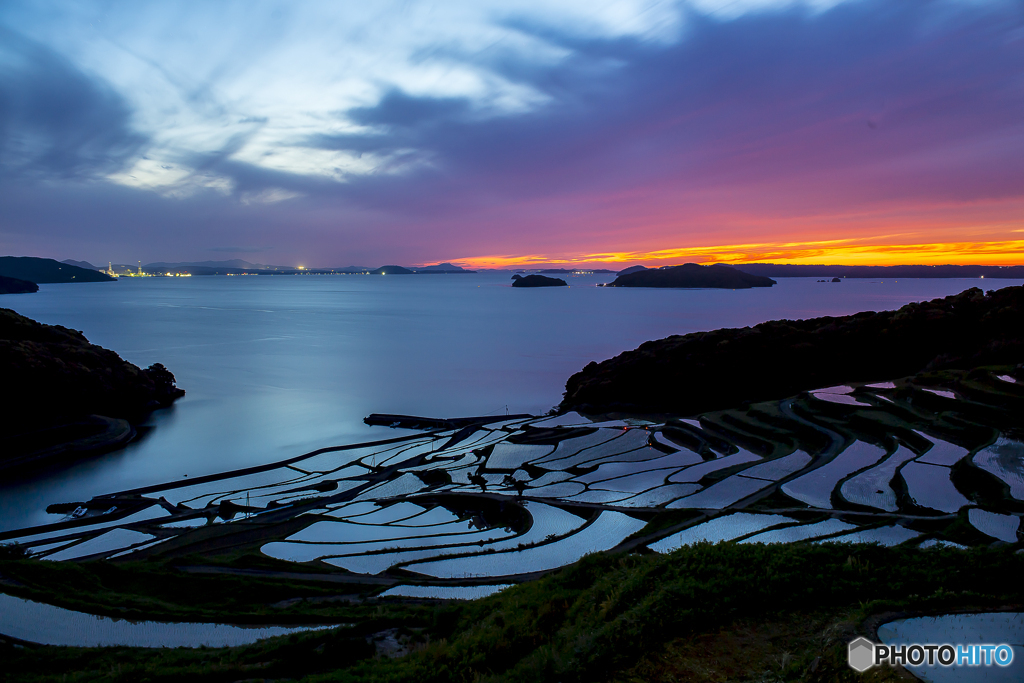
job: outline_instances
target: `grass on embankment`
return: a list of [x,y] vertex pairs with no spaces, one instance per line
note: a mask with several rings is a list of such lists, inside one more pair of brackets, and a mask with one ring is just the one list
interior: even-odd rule
[[[477,602],[441,605],[388,601],[358,605],[302,601],[286,609],[289,619],[356,621],[354,628],[284,637],[241,648],[186,650],[85,649],[0,645],[3,681],[234,681],[248,679],[305,679],[313,681],[500,681],[765,680],[897,680],[888,668],[857,676],[845,664],[845,646],[866,616],[887,611],[939,612],[1024,604],[1023,557],[1006,548],[960,552],[835,545],[766,546],[723,544],[694,546],[670,555],[592,556],[577,565]],[[313,596],[333,589],[286,582],[254,582],[228,577],[192,577],[165,570],[137,568],[134,581],[100,563],[58,566],[36,573],[43,563],[20,561],[0,564],[0,574],[28,584],[11,592],[25,594],[49,587],[55,597],[76,592],[81,603],[92,600],[140,606],[150,599],[162,612],[232,620],[277,612],[268,605],[285,597]],[[390,627],[411,635],[414,652],[398,659],[376,658],[365,637]]]

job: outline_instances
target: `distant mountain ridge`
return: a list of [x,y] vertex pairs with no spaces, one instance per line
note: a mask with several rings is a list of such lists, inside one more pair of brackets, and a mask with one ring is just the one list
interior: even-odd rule
[[295,267],[258,264],[252,263],[239,259],[231,259],[223,261],[181,262],[154,262],[143,265],[143,269],[156,269],[165,268],[170,269],[191,267],[210,268],[227,268],[243,270],[295,270]]
[[801,265],[759,263],[755,264],[736,264],[731,266],[744,273],[769,277],[793,277],[900,278],[983,278],[1024,279],[1024,266],[945,265],[846,266],[838,265]]
[[471,272],[459,266],[454,265],[446,262],[435,265],[412,268],[416,272]]
[[78,261],[71,259],[62,260],[61,263],[78,267],[86,269],[97,270],[102,270],[101,268],[94,265],[86,261]]

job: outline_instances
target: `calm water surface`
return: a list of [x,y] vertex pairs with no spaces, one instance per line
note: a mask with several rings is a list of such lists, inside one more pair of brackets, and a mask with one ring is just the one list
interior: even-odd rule
[[313,630],[324,630],[331,626],[295,627],[240,627],[227,624],[143,621],[135,622],[77,612],[0,593],[0,632],[18,639],[46,645],[81,647],[212,647],[234,647],[253,643],[265,638]]
[[507,272],[441,276],[273,276],[122,279],[112,283],[42,285],[35,295],[5,295],[0,304],[40,321],[82,330],[90,340],[143,367],[160,361],[174,373],[186,396],[148,421],[153,429],[129,447],[43,477],[7,482],[0,487],[0,529],[10,529],[58,520],[44,511],[49,503],[84,500],[98,494],[274,461],[323,446],[393,436],[394,432],[365,426],[361,419],[374,412],[446,416],[545,412],[560,401],[566,379],[592,360],[603,360],[655,338],[722,327],[740,327],[778,318],[803,318],[896,308],[908,302],[953,294],[972,286],[997,287],[1022,284],[1011,280],[848,280],[836,285],[803,278],[781,279],[774,288],[745,290],[677,290],[597,288],[611,276],[570,277],[570,288],[512,289]]

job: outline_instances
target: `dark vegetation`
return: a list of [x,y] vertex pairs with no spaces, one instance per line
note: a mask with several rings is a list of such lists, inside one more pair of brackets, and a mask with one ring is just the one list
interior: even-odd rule
[[155,409],[168,406],[185,392],[175,386],[173,374],[158,362],[144,370],[120,358],[116,353],[90,343],[81,332],[62,327],[40,324],[9,309],[0,309],[0,371],[3,377],[4,406],[0,419],[6,445],[0,458],[0,468],[15,460],[38,453],[57,454],[63,444],[94,437],[111,425],[96,415],[136,423]]
[[601,363],[592,362],[568,380],[561,407],[592,413],[621,412],[672,413],[686,415],[736,406],[743,403],[780,399],[805,391],[848,382],[881,381],[928,371],[1017,363],[1024,359],[1024,287],[1010,287],[986,293],[976,288],[942,299],[910,304],[896,311],[865,312],[843,317],[825,317],[799,321],[770,321],[753,327],[700,332],[653,341]]
[[[845,665],[845,644],[858,633],[873,636],[863,623],[869,615],[910,610],[934,613],[1021,605],[1024,594],[1019,578],[1024,559],[1009,548],[978,549],[965,552],[836,545],[773,546],[701,544],[668,555],[590,556],[579,564],[480,601],[442,605],[353,595],[337,596],[324,584],[187,575],[169,568],[99,563],[57,565],[27,560],[0,561],[6,591],[26,597],[42,597],[69,607],[137,619],[143,616],[252,623],[344,623],[353,625],[326,632],[282,637],[246,647],[216,650],[81,649],[0,643],[3,681],[224,681],[281,679],[316,681],[586,681],[681,680],[864,681],[899,680],[897,672],[884,668],[859,676]],[[390,630],[409,654],[387,659],[372,643]]]
[[25,280],[35,283],[67,283],[116,281],[111,277],[98,271],[59,262],[53,259],[30,257],[18,257],[6,256],[0,258],[0,276]]
[[517,274],[513,276],[512,287],[556,287],[567,286],[566,281],[559,278],[553,278],[538,274],[532,274],[524,277]]
[[38,291],[38,285],[30,281],[10,277],[0,276],[0,294],[34,293]]
[[732,267],[720,264],[705,266],[693,263],[656,269],[643,269],[619,275],[613,282],[604,286],[615,287],[697,288],[746,289],[756,287],[770,287],[777,283],[769,278],[742,272]]

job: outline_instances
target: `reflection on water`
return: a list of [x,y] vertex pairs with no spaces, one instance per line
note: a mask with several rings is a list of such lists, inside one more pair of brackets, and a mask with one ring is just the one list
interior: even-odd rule
[[374,411],[441,416],[545,412],[560,400],[566,379],[590,361],[606,359],[650,339],[699,330],[752,325],[769,319],[802,318],[895,308],[907,302],[954,294],[978,283],[974,280],[847,281],[843,288],[815,288],[813,279],[782,279],[774,288],[745,290],[663,290],[593,287],[610,276],[570,277],[570,288],[512,290],[507,272],[470,275],[389,277],[364,276],[137,278],[108,283],[42,285],[38,294],[5,298],[3,304],[42,322],[69,326],[139,366],[164,362],[188,394],[174,406],[152,416],[153,431],[127,448],[39,478],[6,483],[0,490],[0,529],[10,529],[56,521],[43,511],[48,504],[274,461],[322,446],[373,439],[361,419]]
[[136,622],[81,613],[0,593],[0,633],[25,641],[49,645],[83,647],[127,646],[132,647],[230,647],[249,644],[265,638],[305,631],[332,628],[331,626],[297,627],[242,627],[220,624],[194,623]]

